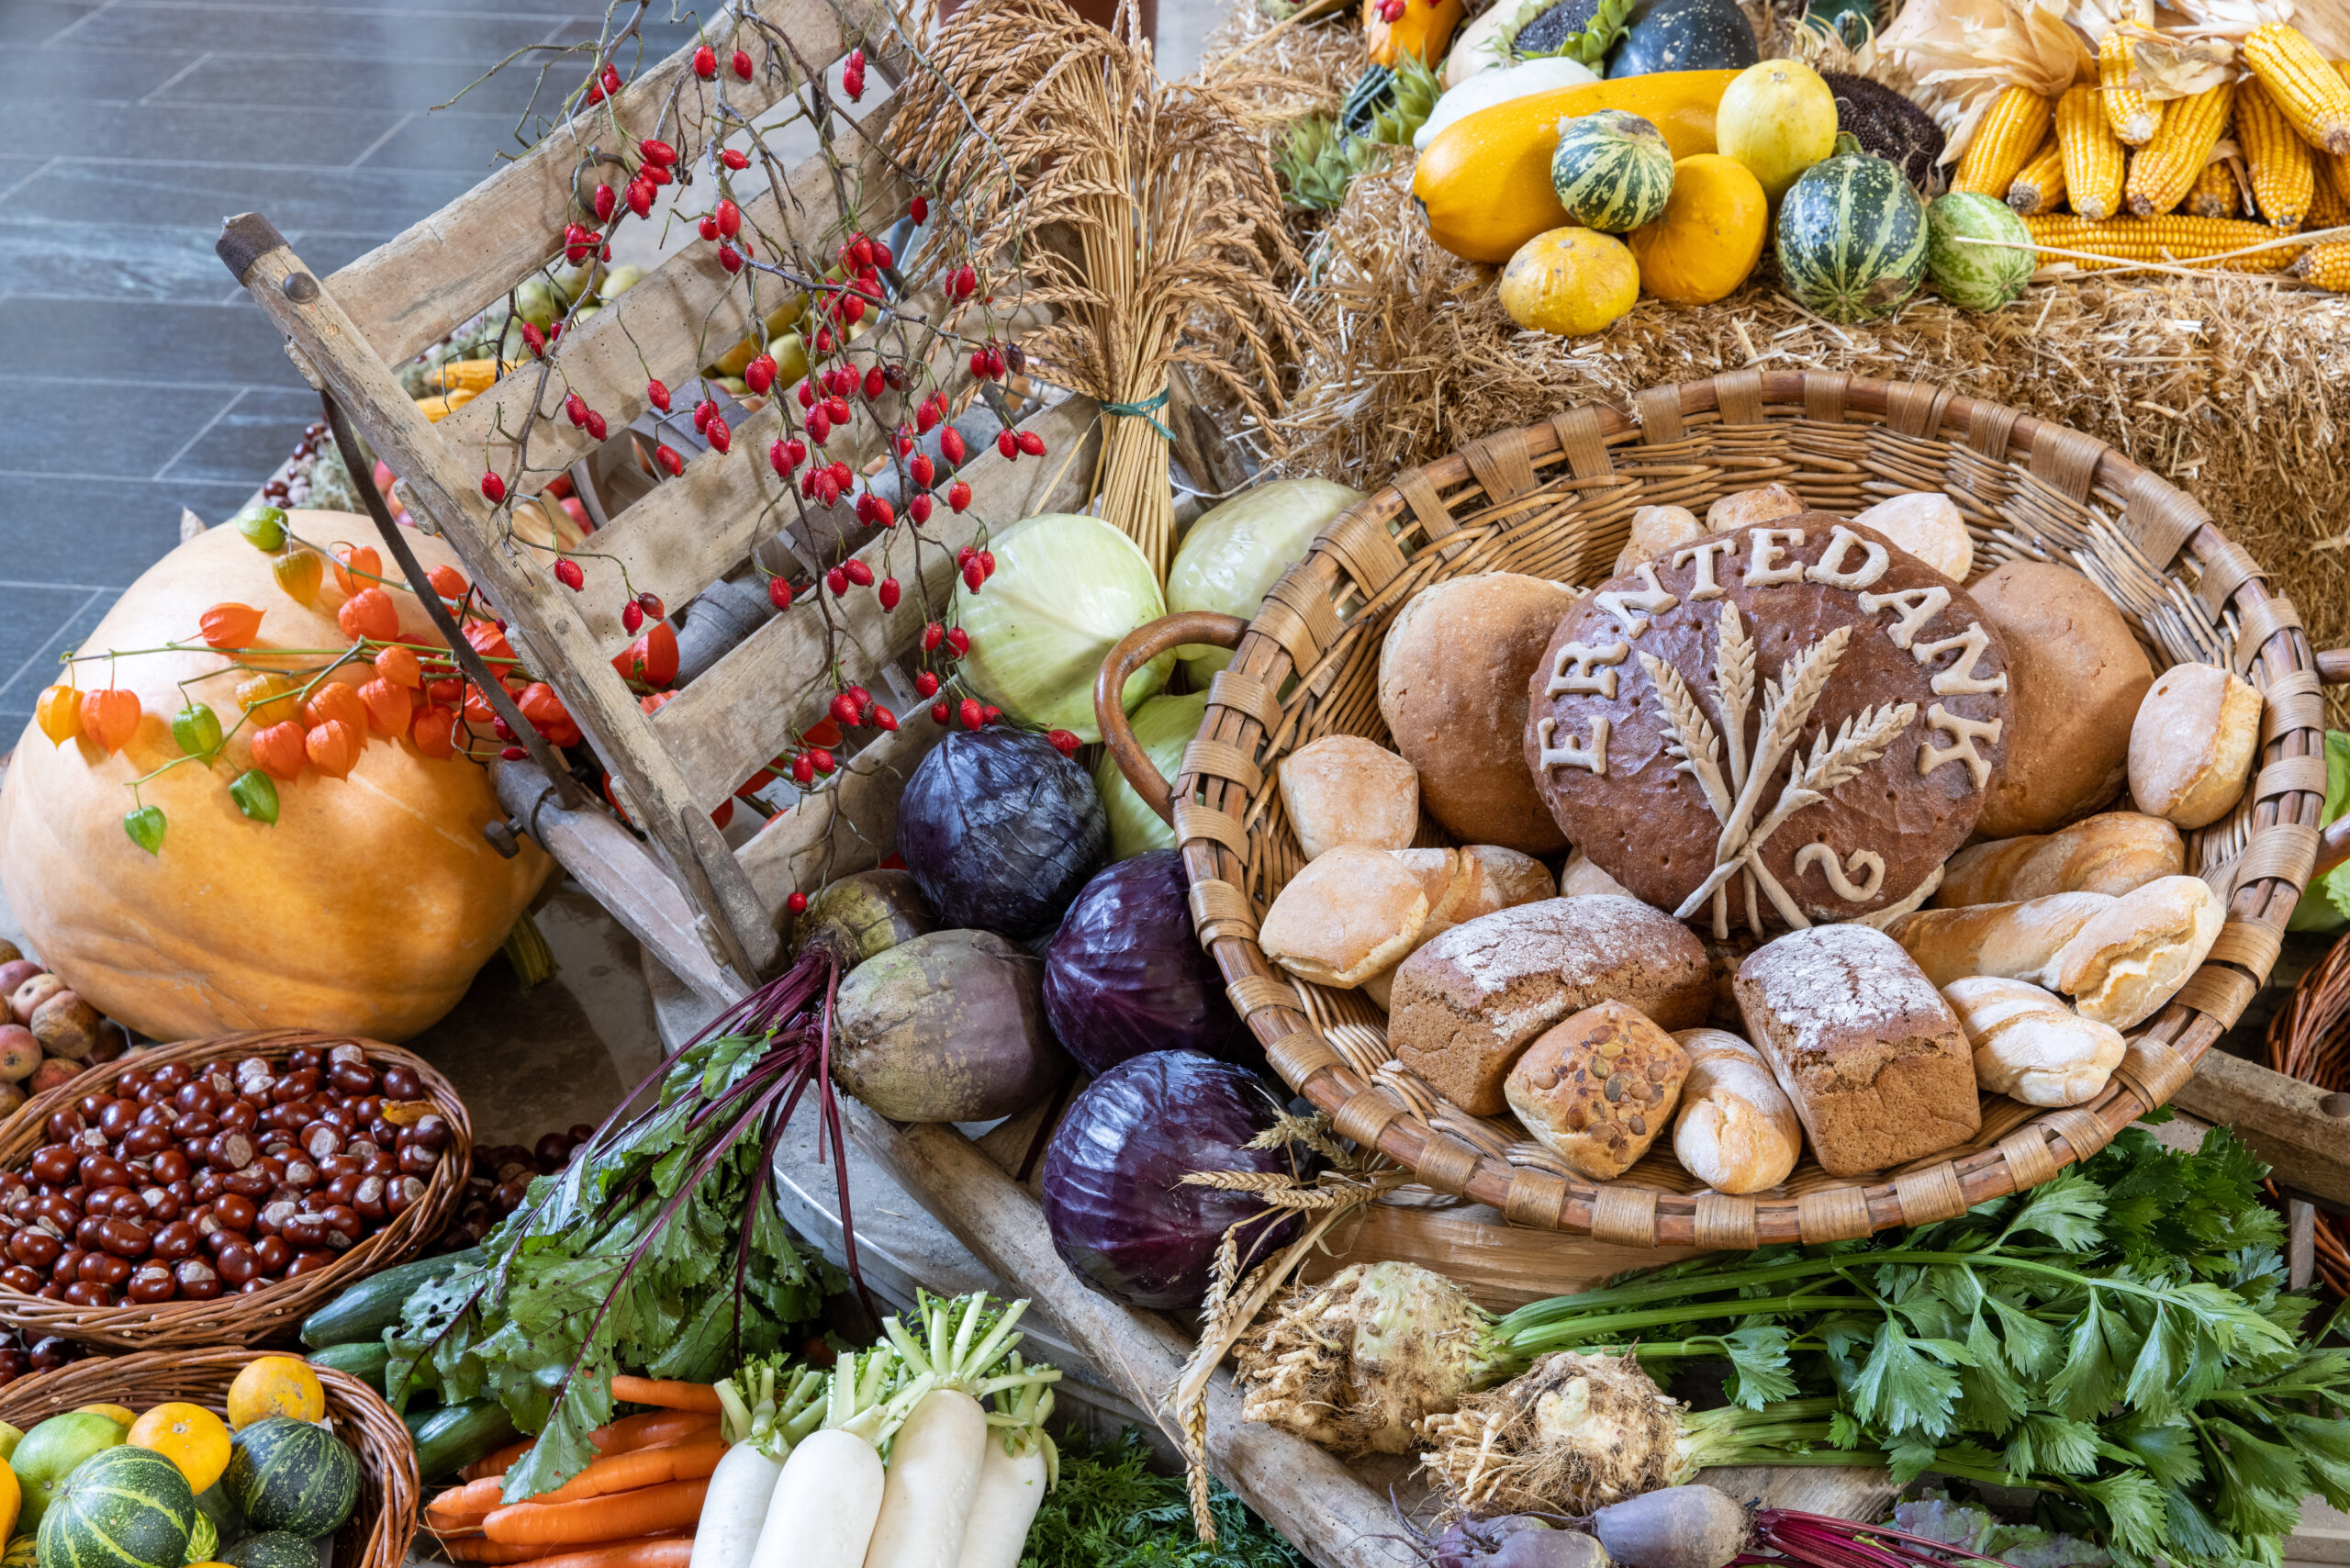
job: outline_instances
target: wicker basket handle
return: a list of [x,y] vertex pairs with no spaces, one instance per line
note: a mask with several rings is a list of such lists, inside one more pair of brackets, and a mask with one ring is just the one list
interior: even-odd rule
[[1204,610],[1173,613],[1137,628],[1113,647],[1098,672],[1094,691],[1094,709],[1102,737],[1127,782],[1158,816],[1172,824],[1170,789],[1135,737],[1122,703],[1123,689],[1135,672],[1153,659],[1179,645],[1195,644],[1237,650],[1249,623],[1237,617]]

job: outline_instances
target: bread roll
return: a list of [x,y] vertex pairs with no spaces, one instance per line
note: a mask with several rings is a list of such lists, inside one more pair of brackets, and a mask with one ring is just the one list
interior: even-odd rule
[[2061,892],[2086,891],[2119,896],[2162,877],[2180,874],[2185,868],[2185,847],[2177,830],[2160,817],[2134,812],[2110,812],[2088,817],[2053,834],[1980,842],[1964,847],[1949,862],[1935,902],[1947,907],[2030,900]]
[[1980,1128],[1980,1106],[1967,1040],[1947,1002],[1895,940],[1872,927],[1849,924],[1795,929],[1760,947],[1741,964],[1734,984],[1747,1031],[1794,1106],[1820,1167],[1835,1177],[1854,1175],[1935,1154],[1971,1137]]
[[1774,481],[1764,486],[1723,496],[1711,504],[1707,514],[1703,532],[1710,534],[1792,516],[1811,510],[1789,486]]
[[1669,1123],[1689,1066],[1689,1058],[1677,1040],[1636,1009],[1610,1000],[1576,1013],[1540,1036],[1512,1068],[1504,1085],[1506,1101],[1532,1136],[1576,1170],[1594,1179],[1609,1180],[1621,1174],[1646,1153]]
[[1566,843],[1535,790],[1522,751],[1531,678],[1558,624],[1577,598],[1573,590],[1546,579],[1507,573],[1485,573],[1438,583],[1418,592],[1398,613],[1382,644],[1379,673],[1379,706],[1399,752],[1419,768],[1421,797],[1432,817],[1461,841],[1502,846],[1533,855],[1552,855]]
[[2151,662],[2109,598],[2085,577],[2065,566],[2018,560],[1998,567],[1968,588],[1983,616],[2006,643],[2009,679],[2006,762],[1989,780],[1975,831],[1998,838],[2050,832],[2109,801],[2125,780],[2132,722],[2154,676]]
[[2188,830],[2207,825],[2230,812],[2244,790],[2258,745],[2264,700],[2256,688],[2229,670],[2204,664],[2182,664],[2165,671],[2148,690],[2135,715],[2127,755],[2131,794],[2139,809]]
[[1854,515],[1852,522],[1871,529],[1957,583],[1964,583],[1971,570],[1975,549],[1962,513],[1948,495],[1938,491],[1904,494],[1878,503]]
[[1972,1046],[1977,1086],[2029,1104],[2052,1107],[2083,1104],[2099,1094],[2125,1053],[2126,1041],[2114,1025],[2080,1016],[2051,992],[2023,981],[1994,977],[1958,980],[1942,988]]
[[1611,576],[1624,577],[1641,562],[1662,558],[1676,548],[1704,536],[1707,530],[1692,511],[1679,506],[1643,506],[1633,510],[1628,538],[1616,560]]
[[2055,985],[2053,961],[2068,941],[2116,902],[2111,895],[2079,892],[2051,895],[2034,900],[1921,911],[1891,927],[1892,934],[1939,988],[1960,979],[1987,975]]
[[2153,1014],[2167,1002],[2206,958],[2225,920],[2225,904],[2220,894],[2199,878],[2182,875],[2160,879],[2121,897],[2075,934],[2054,958],[2055,989],[2071,997],[2079,1014],[2125,1030]]
[[1577,848],[1570,852],[1561,879],[1561,896],[1571,897],[1598,895],[1630,896],[1621,884]]
[[1314,860],[1283,888],[1261,924],[1258,939],[1268,957],[1302,979],[1341,988],[1351,987],[1393,965],[1410,948],[1428,913],[1430,903],[1418,878],[1392,855],[1360,845],[1339,845]]
[[1309,743],[1279,762],[1277,772],[1280,790],[1293,830],[1309,862],[1339,845],[1357,845],[1381,850],[1407,847],[1417,832],[1420,790],[1419,778],[1411,762],[1369,740],[1354,735],[1332,735]]
[[1761,1053],[1746,1040],[1720,1029],[1702,1028],[1676,1033],[1673,1037],[1690,1056],[1690,1073],[1682,1087],[1680,1109],[1674,1129],[1674,1152],[1683,1168],[1718,1192],[1739,1194],[1766,1190],[1785,1181],[1803,1151],[1801,1122]]
[[[1394,960],[1398,963],[1413,950],[1455,924],[1510,907],[1556,897],[1558,892],[1542,863],[1517,852],[1494,846],[1472,846],[1461,848],[1416,848],[1390,852],[1416,878],[1430,903],[1430,912],[1406,950]],[[1393,965],[1388,969],[1362,980],[1361,988],[1378,1006],[1387,1007],[1391,997]]]
[[1684,924],[1629,898],[1555,899],[1517,906],[1456,925],[1414,952],[1395,971],[1388,1041],[1400,1062],[1472,1115],[1495,1115],[1506,1107],[1503,1083],[1510,1068],[1539,1034],[1572,1014],[1607,1000],[1622,1001],[1667,1029],[1692,1026],[1706,1019],[1709,990],[1705,950]]

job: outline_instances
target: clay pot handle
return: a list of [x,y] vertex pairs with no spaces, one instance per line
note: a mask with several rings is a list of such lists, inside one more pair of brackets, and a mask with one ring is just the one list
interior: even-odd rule
[[1120,699],[1125,685],[1136,670],[1174,647],[1184,644],[1207,644],[1226,649],[1237,649],[1249,624],[1240,618],[1211,611],[1197,610],[1171,614],[1137,628],[1113,647],[1098,672],[1094,689],[1094,711],[1102,739],[1129,785],[1161,819],[1172,823],[1170,788],[1136,739]]

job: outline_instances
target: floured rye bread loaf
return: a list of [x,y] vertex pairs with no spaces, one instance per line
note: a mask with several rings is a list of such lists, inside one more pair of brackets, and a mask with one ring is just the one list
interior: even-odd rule
[[1637,1009],[1668,1031],[1699,1025],[1706,1018],[1710,991],[1705,950],[1686,927],[1630,898],[1598,895],[1523,904],[1456,925],[1419,948],[1394,971],[1388,1040],[1398,1059],[1456,1105],[1477,1115],[1498,1115],[1505,1107],[1505,1079],[1518,1057],[1542,1032],[1570,1014],[1609,999]]
[[1966,1140],[1981,1127],[1972,1048],[1951,1006],[1898,942],[1870,926],[1841,924],[1790,932],[1759,948],[1743,962],[1733,983],[1749,1035],[1796,1109],[1818,1162],[1832,1176],[1851,1176],[1923,1158]]
[[[1868,530],[1812,511],[1697,540],[1587,594],[1561,622],[1532,681],[1525,755],[1538,787],[1570,841],[1639,899],[1717,930],[1847,921],[1901,902],[1968,836],[2004,752],[2008,675],[2003,646],[1962,588]],[[1711,893],[1718,859],[1733,868]]]

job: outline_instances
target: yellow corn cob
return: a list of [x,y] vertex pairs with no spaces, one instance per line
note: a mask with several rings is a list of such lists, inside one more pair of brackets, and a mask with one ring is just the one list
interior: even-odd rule
[[2281,230],[2298,229],[2308,210],[2314,187],[2313,151],[2292,129],[2287,118],[2257,79],[2240,84],[2235,107],[2235,133],[2249,170],[2253,196],[2262,219]]
[[2270,95],[2288,121],[2306,141],[2333,154],[2350,154],[2350,86],[2297,28],[2273,22],[2255,28],[2240,47],[2240,59]]
[[1959,163],[1950,188],[1954,192],[1982,194],[2004,199],[2009,186],[2046,138],[2053,117],[2048,100],[2025,86],[2005,87],[1983,118]]
[[[2230,271],[2278,272],[2290,264],[2296,250],[2288,244],[2212,264],[2208,259],[2276,239],[2274,229],[2254,222],[2176,216],[2113,218],[2100,223],[2068,216],[2046,215],[2023,218],[2027,228],[2042,249],[2040,258],[2043,264],[2069,264],[2088,272],[2142,262],[2174,262],[2185,265],[2215,264]],[[2054,251],[2087,252],[2110,260],[2088,263],[2076,256],[2053,254]]]
[[2335,292],[2350,291],[2350,241],[2332,241],[2314,245],[2303,252],[2291,268],[2294,274],[2322,288]]
[[2010,184],[2005,198],[2016,212],[2028,215],[2053,210],[2063,200],[2065,193],[2065,171],[2060,148],[2052,140],[2045,143]]
[[427,389],[432,391],[466,391],[477,394],[489,388],[498,376],[498,364],[495,359],[483,358],[450,361],[426,371],[424,379]]
[[2240,216],[2240,193],[2233,172],[2227,161],[2209,163],[2184,202],[2186,211],[2191,218],[2234,218]]
[[2124,150],[2100,105],[2098,90],[2083,85],[2070,88],[2058,102],[2054,114],[2055,133],[2064,162],[2064,185],[2075,213],[2096,221],[2117,215],[2122,200],[2125,162]]
[[2328,157],[2325,161],[2333,166],[2333,178],[2319,178],[2315,183],[2311,206],[2304,218],[2303,230],[2321,230],[2350,224],[2350,202],[2345,202],[2341,187],[2350,177],[2350,160]]
[[426,417],[429,422],[437,422],[472,400],[478,394],[461,388],[453,392],[430,396],[417,400],[417,407]]
[[2232,84],[2223,84],[2202,94],[2174,102],[2154,139],[2130,159],[2125,184],[2128,211],[2138,217],[2153,217],[2168,213],[2179,205],[2200,175],[2226,122],[2233,91]]
[[2154,138],[2162,118],[2162,106],[2150,101],[2143,88],[2130,85],[2133,67],[2130,37],[2118,28],[2108,32],[2098,45],[2099,84],[2098,90],[2102,110],[2115,137],[2128,146],[2142,146]]

